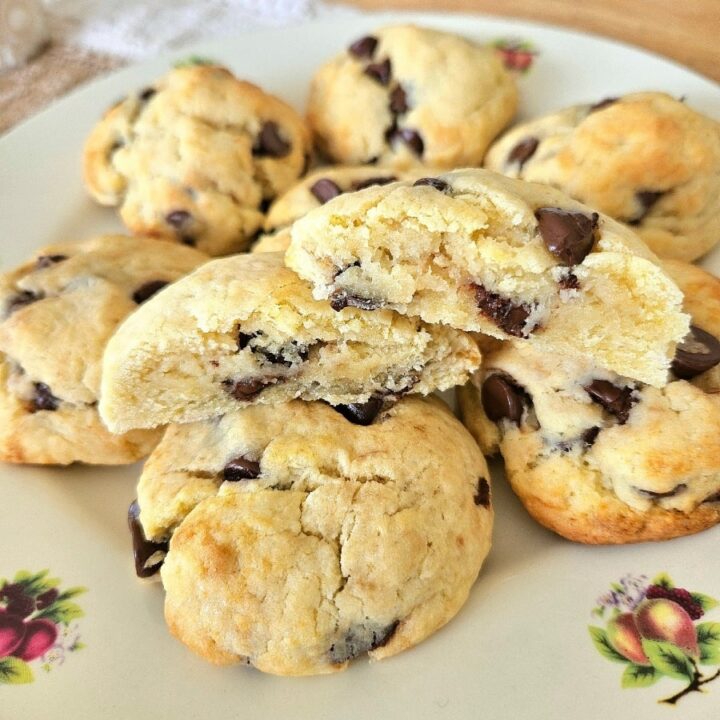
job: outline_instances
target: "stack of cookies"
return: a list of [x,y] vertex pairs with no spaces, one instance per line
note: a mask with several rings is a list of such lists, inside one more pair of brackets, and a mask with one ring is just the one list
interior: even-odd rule
[[[485,454],[502,453],[509,481],[534,518],[570,539],[598,544],[667,539],[720,522],[719,374],[720,282],[688,262],[708,250],[720,226],[720,133],[717,124],[661,93],[644,93],[562,111],[499,134],[512,119],[518,103],[517,83],[493,50],[446,33],[404,26],[379,29],[322,66],[313,78],[306,121],[281,100],[213,65],[185,65],[112,107],[87,140],[84,161],[87,189],[99,203],[115,206],[134,238],[116,236],[52,246],[2,279],[0,457],[13,463],[130,462],[149,454],[129,516],[138,575],[163,579],[166,622],[175,636],[211,663],[247,663],[267,672],[292,676],[337,671],[363,652],[380,659],[411,647],[448,622],[462,607],[490,548],[493,511]],[[459,387],[464,427],[434,392]]]

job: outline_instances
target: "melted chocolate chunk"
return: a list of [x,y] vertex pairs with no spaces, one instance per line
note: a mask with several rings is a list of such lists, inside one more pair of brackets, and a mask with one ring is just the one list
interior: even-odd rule
[[169,212],[165,217],[166,223],[178,230],[187,225],[192,219],[191,213],[185,210],[180,209]]
[[420,133],[415,130],[408,128],[392,128],[387,132],[388,141],[392,144],[399,142],[404,143],[417,157],[422,157],[424,150],[424,142]]
[[389,102],[390,111],[395,115],[404,114],[409,108],[406,93],[400,84],[396,84],[390,94],[390,104]]
[[27,290],[22,290],[9,299],[6,308],[6,313],[8,316],[14,312],[39,300],[43,299],[44,296]]
[[585,448],[589,448],[593,446],[600,432],[601,428],[597,426],[594,426],[584,431],[581,437],[582,442]]
[[682,492],[687,489],[687,485],[684,483],[679,484],[671,490],[666,492],[656,492],[636,487],[633,488],[638,494],[655,500],[665,498],[672,497]]
[[127,518],[132,540],[135,569],[137,576],[141,578],[149,578],[158,572],[168,551],[169,543],[165,542],[158,543],[147,540],[139,518],[140,512],[139,504],[136,498],[129,507]]
[[383,402],[382,398],[376,397],[372,397],[367,402],[333,406],[333,408],[349,421],[354,424],[362,426],[368,426],[374,421],[383,406]]
[[67,259],[67,255],[52,255],[48,256],[39,256],[36,261],[36,270],[44,269],[50,267]]
[[627,422],[631,408],[638,401],[633,396],[633,388],[628,386],[621,388],[606,380],[595,380],[589,385],[584,387],[585,391],[589,394],[592,400],[603,407],[606,411],[615,417],[621,425]]
[[720,342],[716,337],[696,326],[691,325],[689,333],[677,347],[675,357],[670,368],[676,377],[684,379],[691,379],[705,372],[720,363]]
[[267,156],[277,158],[285,157],[291,152],[291,143],[286,140],[281,136],[279,126],[273,121],[268,121],[263,124],[252,153],[257,156]]
[[223,469],[223,480],[230,482],[258,478],[261,472],[260,463],[242,456],[240,456],[230,461]]
[[355,307],[364,310],[376,310],[382,306],[382,302],[349,294],[346,290],[338,289],[333,292],[330,297],[330,304],[333,310],[339,311],[347,307]]
[[641,223],[651,209],[665,193],[665,191],[638,191],[635,195],[637,203],[640,205],[640,212],[634,217],[628,221],[629,225],[635,226]]
[[363,72],[372,79],[384,86],[388,86],[391,75],[391,61],[387,58],[378,63],[372,63],[366,66]]
[[619,99],[616,97],[608,97],[590,106],[588,110],[588,113],[596,112],[616,103]]
[[561,289],[568,290],[578,290],[580,286],[578,279],[573,273],[568,273],[560,279],[558,283]]
[[474,501],[476,505],[484,507],[490,507],[491,501],[490,490],[490,486],[486,478],[480,478],[478,481],[477,490],[474,496]]
[[349,629],[343,638],[332,645],[328,652],[331,663],[340,664],[357,657],[362,654],[383,646],[390,640],[399,625],[399,621],[395,621],[385,626],[377,624],[372,625],[368,623]]
[[138,96],[141,102],[145,103],[149,101],[157,92],[156,88],[151,87],[147,87],[140,92]]
[[396,181],[398,177],[391,175],[389,176],[377,176],[368,178],[364,180],[357,181],[352,185],[352,189],[356,191],[364,189],[368,187],[385,185]]
[[133,293],[132,298],[135,303],[140,304],[147,300],[169,284],[168,281],[160,280],[154,280],[146,283],[141,286]]
[[314,183],[309,189],[312,195],[322,204],[324,204],[335,197],[341,195],[343,191],[341,189],[335,182],[327,178],[321,178]]
[[415,186],[428,186],[440,192],[446,193],[450,188],[449,184],[440,178],[432,177],[425,177],[419,179],[412,184]]
[[543,241],[549,252],[565,266],[572,266],[580,263],[590,252],[595,242],[595,230],[598,224],[599,215],[595,213],[588,217],[582,213],[565,211],[559,208],[545,207],[536,210],[535,215],[538,222],[538,228]]
[[535,153],[539,145],[539,140],[535,137],[527,137],[515,145],[508,155],[507,162],[509,164],[517,163],[519,165],[519,169],[522,169],[524,165]]
[[278,382],[282,378],[275,376],[264,376],[266,377],[249,378],[241,380],[226,379],[221,382],[226,391],[235,399],[241,401],[247,401],[252,399],[258,395],[265,388]]
[[505,418],[519,425],[521,420],[525,405],[529,399],[524,390],[511,379],[498,375],[491,375],[484,382],[481,389],[481,400],[486,416],[495,423]]
[[536,326],[526,329],[527,321],[532,309],[525,304],[517,305],[510,300],[488,290],[481,285],[474,284],[476,301],[481,313],[496,323],[502,330],[510,335],[518,337],[528,337]]
[[46,411],[56,411],[59,405],[60,399],[53,395],[48,385],[40,382],[33,382],[34,393],[31,403],[31,412]]
[[359,59],[371,59],[373,56],[378,44],[377,38],[370,36],[364,36],[351,44],[348,49],[348,52],[355,57]]

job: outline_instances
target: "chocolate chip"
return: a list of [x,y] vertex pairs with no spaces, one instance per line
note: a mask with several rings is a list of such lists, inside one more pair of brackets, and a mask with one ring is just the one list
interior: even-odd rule
[[443,180],[439,178],[433,177],[425,177],[419,179],[412,184],[415,186],[428,186],[437,190],[444,193],[448,191],[450,187],[448,183]]
[[160,280],[154,280],[146,283],[141,286],[133,293],[132,298],[135,303],[140,304],[147,300],[169,284],[168,281]]
[[632,488],[639,494],[651,498],[655,500],[665,498],[672,497],[682,492],[687,489],[687,485],[684,483],[679,484],[671,490],[666,492],[656,492],[636,487]]
[[587,113],[592,113],[603,109],[611,105],[616,103],[619,99],[616,97],[608,97],[590,106]]
[[166,223],[178,230],[185,226],[191,219],[191,213],[185,210],[175,210],[168,213],[165,217]]
[[338,289],[333,292],[330,297],[330,304],[333,310],[339,311],[349,306],[365,310],[376,310],[382,306],[382,302],[353,295],[342,289]]
[[396,181],[398,177],[391,175],[389,176],[377,176],[354,182],[351,188],[355,191],[361,190],[373,186],[382,186]]
[[67,255],[51,255],[47,256],[39,256],[36,261],[36,270],[44,269],[50,267],[67,259]]
[[675,376],[684,379],[690,379],[709,370],[720,362],[720,342],[716,337],[696,326],[691,325],[689,333],[677,347],[675,357],[670,368]]
[[561,289],[568,290],[578,290],[580,286],[578,279],[573,273],[569,272],[559,279],[558,283]]
[[388,132],[388,140],[392,145],[396,142],[402,142],[415,154],[419,157],[422,157],[424,150],[424,143],[420,134],[415,130],[407,128],[400,129],[394,128]]
[[589,217],[583,213],[566,211],[559,208],[546,207],[537,209],[535,213],[540,234],[546,247],[563,265],[572,266],[580,263],[591,251],[595,241],[595,230],[598,224],[599,215],[593,212]]
[[259,476],[261,471],[259,462],[247,458],[242,455],[231,460],[223,469],[223,479],[229,482],[233,482],[250,479],[255,479]]
[[267,376],[263,377],[251,378],[240,380],[225,379],[221,382],[226,391],[235,399],[239,401],[247,401],[252,399],[267,387],[282,379],[276,376]]
[[333,408],[349,421],[354,424],[362,426],[368,426],[373,422],[382,408],[383,404],[382,398],[378,397],[372,397],[367,402],[333,406]]
[[482,314],[494,321],[501,329],[510,335],[518,337],[527,337],[535,329],[536,325],[526,329],[527,321],[531,312],[531,308],[525,304],[516,305],[510,300],[488,290],[482,285],[474,284],[476,302]]
[[481,389],[481,400],[486,415],[493,423],[505,418],[519,425],[523,414],[527,395],[514,381],[496,374],[488,377],[484,382]]
[[140,510],[137,498],[129,506],[127,518],[132,540],[135,569],[137,576],[141,578],[149,578],[158,572],[164,560],[169,548],[169,542],[154,542],[147,540],[142,526],[139,519]]
[[615,416],[621,425],[627,422],[631,408],[636,403],[637,399],[633,397],[633,388],[626,386],[621,388],[606,380],[595,380],[589,385],[584,387],[585,391],[589,394],[592,400],[603,407],[607,412]]
[[366,66],[363,72],[372,79],[384,86],[387,86],[390,80],[391,74],[391,61],[387,58],[378,63],[372,63]]
[[40,382],[33,382],[34,394],[31,403],[31,412],[46,411],[56,411],[59,405],[60,399],[53,395],[48,385]]
[[9,315],[16,311],[37,301],[43,299],[43,295],[39,293],[35,293],[31,291],[21,290],[9,299],[6,306],[6,314]]
[[149,101],[157,92],[156,88],[151,87],[147,87],[140,92],[138,96],[141,102],[145,103]]
[[253,149],[253,154],[257,156],[268,156],[276,158],[284,157],[290,153],[291,149],[291,143],[284,139],[280,134],[280,129],[274,121],[268,121],[263,124]]
[[366,623],[348,630],[344,637],[332,645],[328,653],[331,662],[337,664],[343,663],[362,654],[383,646],[390,640],[399,625],[399,621],[395,621],[388,625],[384,625]]
[[370,36],[365,36],[349,45],[348,52],[357,58],[362,59],[371,59],[373,56],[378,44],[377,38]]
[[539,145],[539,140],[535,137],[527,137],[515,145],[508,155],[507,164],[516,163],[519,165],[519,169],[522,169],[524,165],[535,153]]
[[389,105],[391,112],[395,115],[404,114],[409,108],[406,93],[400,84],[396,84],[390,94],[390,101]]
[[584,431],[581,436],[581,439],[585,448],[589,448],[593,446],[600,432],[601,428],[597,426],[594,426]]
[[247,334],[239,330],[238,335],[238,352],[246,348],[251,339],[255,338],[255,334]]
[[490,491],[490,486],[488,482],[485,478],[480,478],[478,481],[477,490],[474,496],[474,501],[476,505],[488,508],[491,504]]
[[333,181],[327,178],[321,178],[312,185],[309,189],[312,195],[322,204],[324,204],[330,200],[342,194],[341,188]]
[[651,209],[665,193],[665,191],[645,191],[638,191],[635,195],[636,201],[640,206],[640,212],[634,217],[627,221],[629,225],[635,226],[641,223]]

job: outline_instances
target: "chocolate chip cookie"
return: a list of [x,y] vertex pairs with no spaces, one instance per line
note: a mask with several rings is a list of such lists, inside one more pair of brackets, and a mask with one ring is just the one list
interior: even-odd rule
[[659,256],[691,261],[705,253],[720,240],[720,124],[664,93],[646,92],[607,99],[599,103],[574,106],[517,126],[507,133],[490,148],[485,163],[485,167],[522,179],[550,184],[614,218],[629,224]]
[[549,352],[589,353],[599,365],[658,387],[665,383],[675,344],[688,333],[688,317],[681,312],[682,293],[657,264],[657,260],[628,228],[587,208],[551,187],[517,181],[480,169],[456,171],[420,180],[370,188],[338,197],[293,223],[292,238],[286,257],[287,265],[313,284],[316,298],[329,298],[333,307],[387,307],[409,316],[506,339],[516,337],[543,346]]
[[113,436],[101,422],[97,411],[102,357],[107,342],[121,321],[159,290],[204,262],[208,258],[198,251],[178,245],[119,236],[106,236],[79,243],[60,243],[40,250],[30,262],[0,276],[0,461],[39,464],[69,464],[75,462],[114,464],[131,463],[149,453],[159,439],[158,432],[136,431]]
[[308,120],[319,148],[329,158],[337,162],[352,164],[375,163],[406,167],[420,163],[445,168],[480,164],[487,147],[514,115],[519,98],[514,78],[505,68],[494,50],[453,34],[407,25],[379,29],[371,35],[357,39],[341,54],[323,65],[313,77],[309,99]]
[[249,663],[262,671],[282,675],[324,674],[344,669],[350,660],[367,652],[372,659],[383,659],[415,645],[449,621],[463,605],[489,549],[493,514],[487,465],[469,434],[439,400],[410,397],[377,408],[359,421],[351,409],[297,401],[272,406],[260,405],[229,413],[212,421],[171,427],[146,464],[138,488],[142,541],[148,556],[165,557],[160,572],[166,592],[165,616],[172,633],[197,654],[217,664]]
[[237,79],[225,68],[207,65],[176,68],[152,86],[131,95],[109,110],[87,139],[84,155],[85,183],[91,195],[102,205],[119,206],[122,220],[135,233],[188,244],[215,256],[243,250],[262,227],[265,205],[295,182],[304,171],[309,149],[309,134],[302,118],[288,105],[252,84]]
[[430,326],[417,319],[404,317],[384,308],[371,312],[350,308],[336,313],[327,302],[313,300],[310,287],[284,266],[281,253],[259,253],[212,261],[150,302],[125,322],[110,342],[105,356],[100,411],[104,420],[113,431],[208,419],[255,402],[272,404],[298,398],[309,400],[323,399],[334,404],[357,403],[414,392],[425,394],[461,383],[480,363],[480,355],[470,335],[444,326]]
[[[571,540],[588,543],[622,543],[667,539],[700,531],[720,522],[720,396],[716,387],[708,392],[703,386],[720,365],[720,281],[698,269],[687,266],[688,273],[673,273],[685,290],[705,293],[704,306],[716,306],[712,317],[693,316],[692,332],[677,349],[670,382],[658,389],[598,368],[589,360],[545,353],[529,344],[506,343],[485,357],[482,371],[459,394],[464,421],[486,453],[501,450],[508,480],[527,509],[539,522]],[[692,284],[683,284],[684,277],[694,278]],[[687,309],[691,311],[695,300],[690,300]]]

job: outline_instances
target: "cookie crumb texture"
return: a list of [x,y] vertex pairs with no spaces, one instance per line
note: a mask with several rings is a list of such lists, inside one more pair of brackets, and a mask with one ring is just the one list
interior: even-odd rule
[[113,431],[211,418],[256,402],[272,404],[298,398],[309,400],[323,399],[334,404],[362,403],[374,397],[398,397],[410,392],[425,394],[464,382],[481,361],[477,347],[470,335],[444,326],[434,326],[381,309],[371,313],[349,308],[336,313],[327,302],[312,299],[310,287],[284,266],[281,253],[260,253],[215,260],[151,300],[123,324],[109,344],[105,355],[100,413]]
[[587,543],[623,543],[668,539],[697,532],[720,523],[720,399],[717,373],[720,366],[720,281],[709,273],[680,261],[665,261],[665,265],[687,296],[685,309],[692,314],[693,328],[701,328],[709,345],[692,341],[677,348],[684,360],[678,369],[697,372],[688,380],[673,376],[663,388],[650,387],[597,368],[591,361],[548,354],[528,344],[507,343],[486,352],[483,370],[459,394],[462,419],[487,454],[502,452],[509,482],[531,515],[542,524],[569,539]]
[[[367,652],[372,659],[382,659],[414,646],[450,620],[461,608],[489,550],[493,515],[486,464],[470,435],[439,400],[408,397],[382,411],[368,427],[353,424],[327,404],[296,401],[273,406],[257,405],[210,422],[171,427],[146,465],[138,489],[142,523],[149,538],[156,541],[172,537],[161,575],[166,592],[165,616],[172,633],[196,653],[216,664],[248,663],[267,673],[294,676],[342,671],[352,659]],[[251,478],[228,480],[225,469],[243,456],[258,465]],[[481,487],[484,502],[476,502]]]
[[149,453],[159,439],[158,432],[134,431],[119,435],[109,433],[97,412],[102,358],[105,346],[119,324],[151,295],[206,261],[208,257],[188,247],[119,236],[105,236],[79,243],[63,243],[44,248],[28,263],[0,276],[0,461],[39,464],[68,464],[72,463],[121,464],[133,462]]
[[94,199],[104,205],[119,206],[122,220],[133,233],[161,238],[193,246],[211,255],[225,255],[244,249],[263,225],[264,205],[290,186],[303,173],[310,150],[309,133],[301,117],[287,104],[250,83],[239,80],[223,67],[202,65],[174,69],[153,86],[133,94],[110,109],[88,137],[84,153],[85,183]]
[[291,228],[291,243],[286,255],[287,265],[314,285],[314,296],[361,307],[389,307],[405,315],[502,338],[524,338],[553,352],[590,355],[599,365],[658,387],[665,383],[675,344],[687,334],[688,318],[681,311],[682,294],[660,267],[654,255],[625,226],[599,215],[553,188],[516,181],[484,170],[457,170],[431,179],[371,188],[335,198],[297,221]]
[[457,35],[413,26],[399,26],[380,29],[350,46],[346,51],[321,66],[312,79],[308,110],[308,121],[320,149],[335,162],[354,164],[374,163],[404,168],[420,163],[445,168],[480,164],[487,147],[512,118],[517,108],[518,94],[515,80],[492,48],[481,46]]
[[630,224],[651,249],[662,257],[691,261],[703,255],[715,245],[720,237],[720,125],[714,120],[695,111],[683,102],[663,93],[647,92],[627,95],[591,105],[577,105],[518,125],[501,137],[489,150],[485,162],[486,168],[525,180],[549,184],[563,190],[573,197],[620,221]]

